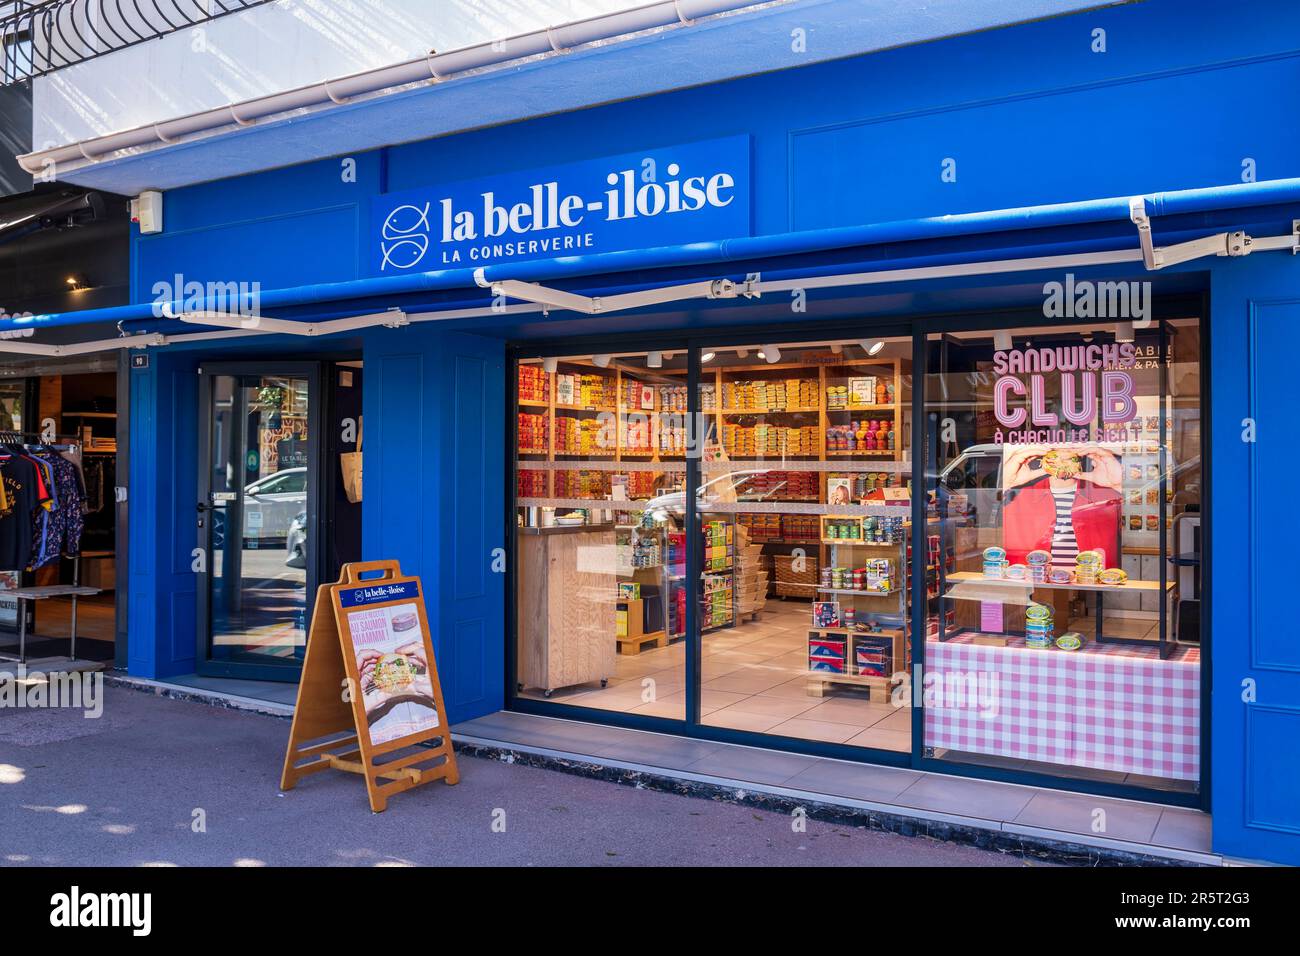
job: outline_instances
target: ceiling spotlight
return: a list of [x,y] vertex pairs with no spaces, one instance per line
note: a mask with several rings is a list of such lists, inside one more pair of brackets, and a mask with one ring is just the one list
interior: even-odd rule
[[544,371],[549,374],[553,374],[557,371],[558,359],[554,357],[547,357],[543,359],[542,363]]
[[1010,351],[1013,347],[1013,340],[1010,332],[1005,330],[999,330],[994,333],[994,348],[998,351]]
[[772,345],[765,345],[759,354],[764,360],[770,364],[774,364],[780,361],[781,355],[779,347]]
[[830,350],[832,354],[838,355],[842,353],[842,345],[838,343],[834,343],[830,345]]
[[664,351],[663,354],[664,359],[670,361],[673,359],[675,353],[670,351]]
[[658,351],[649,351],[647,355],[646,363],[648,368],[661,368],[663,364],[663,354]]
[[1115,325],[1115,341],[1119,343],[1131,343],[1135,341],[1135,334],[1133,322],[1117,322]]
[[701,363],[707,363],[711,361],[716,357],[716,353],[712,351],[708,351],[701,355]]
[[881,352],[885,344],[883,340],[864,340],[859,344],[866,352],[868,356],[875,356]]
[[592,356],[592,363],[596,366],[602,368],[608,367],[611,361],[611,355],[607,354],[598,354]]
[[736,349],[737,356],[742,359],[747,358],[749,354],[749,350],[744,348]]

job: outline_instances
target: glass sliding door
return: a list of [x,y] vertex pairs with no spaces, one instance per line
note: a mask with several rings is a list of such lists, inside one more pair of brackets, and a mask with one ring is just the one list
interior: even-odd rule
[[701,637],[701,722],[707,726],[906,753],[911,751],[911,712],[904,677],[911,661],[907,558],[913,545],[910,524],[911,337],[703,347],[700,355],[701,483],[696,497],[703,555],[699,593]]
[[301,666],[306,642],[308,595],[314,591],[317,547],[318,475],[318,370],[314,364],[296,363],[254,373],[241,366],[210,365],[203,368],[200,491],[196,512],[201,554],[199,672],[212,675],[293,680]]

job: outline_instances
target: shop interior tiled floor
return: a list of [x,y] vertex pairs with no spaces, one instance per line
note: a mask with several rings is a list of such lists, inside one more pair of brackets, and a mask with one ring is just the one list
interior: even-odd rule
[[[757,618],[706,633],[703,641],[701,716],[706,725],[902,752],[911,751],[911,710],[870,698],[865,690],[845,686],[828,688],[823,698],[807,694],[807,638],[810,608],[807,601],[769,599]],[[555,690],[550,700],[567,704],[684,720],[685,642],[680,639],[669,646],[617,657],[614,675],[604,689],[592,683]],[[1113,613],[1105,617],[1108,635],[1147,639],[1157,627],[1156,621],[1123,619]],[[530,689],[523,696],[541,697]]]

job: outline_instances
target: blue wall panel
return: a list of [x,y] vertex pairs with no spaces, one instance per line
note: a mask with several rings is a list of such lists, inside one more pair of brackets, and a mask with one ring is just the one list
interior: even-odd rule
[[1209,486],[1211,505],[1212,805],[1215,849],[1230,856],[1300,863],[1300,661],[1295,646],[1294,586],[1285,560],[1299,532],[1287,480],[1295,444],[1289,417],[1295,400],[1294,331],[1300,324],[1300,260],[1280,254],[1218,263],[1213,272],[1211,314],[1212,469]]
[[[363,548],[366,560],[396,558],[407,573],[421,574],[425,572],[426,525],[437,517],[430,514],[436,499],[428,494],[425,471],[435,473],[439,467],[437,443],[430,427],[426,422],[421,397],[426,389],[426,354],[412,341],[371,337],[364,353],[366,375],[363,451],[367,485],[363,499]],[[379,349],[369,347],[376,342],[383,343]]]
[[449,503],[449,525],[441,539],[448,566],[443,578],[443,628],[456,636],[451,663],[453,688],[448,709],[465,717],[495,711],[503,705],[504,649],[503,530],[505,419],[504,349],[500,342],[467,335],[449,335],[446,350],[448,365],[446,400],[451,411],[447,441],[450,466],[443,469],[443,499]]
[[445,334],[421,325],[397,334],[378,329],[367,336],[363,355],[366,368],[363,519],[364,559],[397,559],[405,572],[422,576],[435,651],[451,720],[464,720],[500,709],[504,699],[503,574],[492,571],[493,549],[503,547],[504,465],[504,350],[501,342],[468,335]]
[[[1300,83],[1300,58],[1201,72],[1179,73],[1137,83],[1119,80],[1090,87],[981,102],[815,130],[802,130],[792,135],[791,217],[793,229],[806,229],[1187,188],[1241,181],[1243,158],[1251,158],[1261,179],[1300,175],[1295,135],[1259,136],[1259,113],[1248,107],[1262,87],[1293,88]],[[1159,163],[1143,161],[1125,149],[1148,150],[1159,143]],[[955,161],[955,181],[944,181],[940,171],[946,158]],[[1126,125],[1127,144],[1115,132],[1116,122]]]
[[175,275],[180,274],[184,281],[256,283],[267,289],[357,278],[358,209],[352,204],[325,209],[298,211],[271,218],[255,219],[184,231],[173,230],[139,239],[135,261],[137,297],[150,301],[159,297],[154,283],[168,283],[167,300],[188,294],[176,288]]

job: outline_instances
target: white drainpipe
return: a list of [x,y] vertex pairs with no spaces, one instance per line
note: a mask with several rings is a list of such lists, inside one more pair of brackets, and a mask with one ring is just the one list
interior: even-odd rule
[[447,80],[459,74],[533,56],[564,53],[576,47],[664,27],[693,24],[695,20],[746,8],[775,5],[747,0],[660,0],[640,7],[571,22],[512,37],[486,42],[337,78],[67,145],[16,156],[23,169],[34,175],[54,164],[96,162],[118,151],[160,144],[174,144],[182,138],[232,125],[249,126],[269,116],[306,108],[345,103],[352,99],[416,83]]

